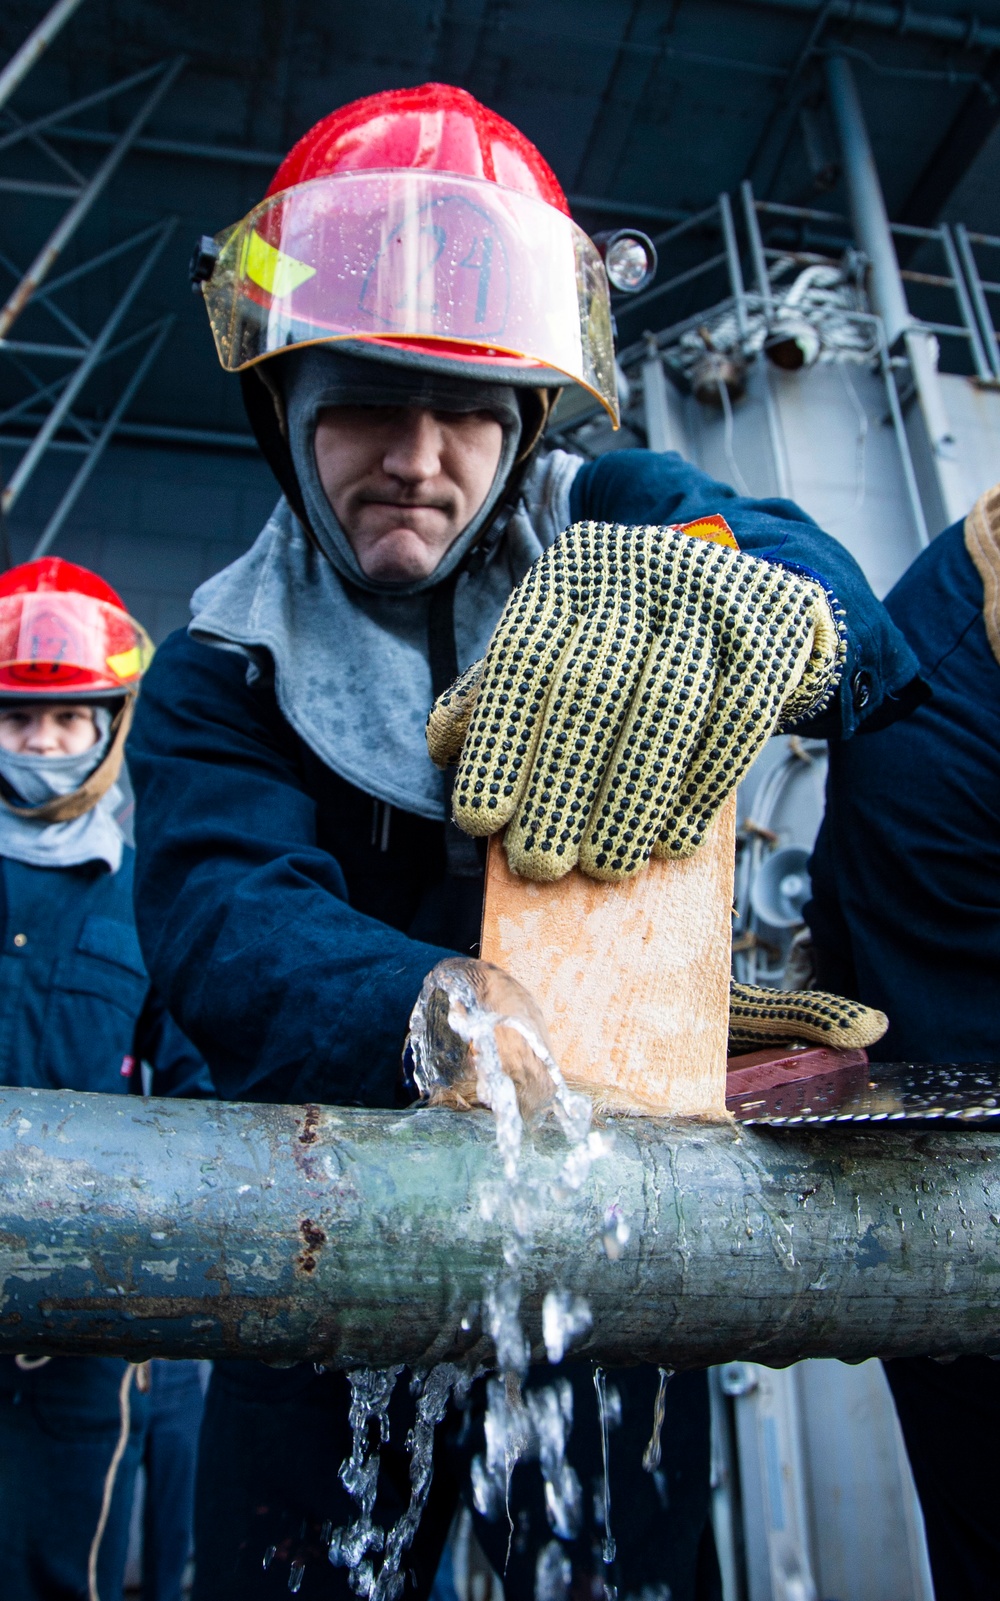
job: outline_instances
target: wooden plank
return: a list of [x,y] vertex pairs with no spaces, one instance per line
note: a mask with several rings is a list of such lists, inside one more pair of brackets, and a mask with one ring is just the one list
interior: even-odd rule
[[601,884],[575,870],[557,884],[535,884],[510,872],[499,836],[490,841],[480,955],[511,972],[536,998],[547,1023],[555,1055],[568,1081],[588,1089],[604,1108],[679,1115],[726,1116],[726,1067],[736,802],[730,798],[698,853],[684,861],[652,861],[647,870],[624,884]]

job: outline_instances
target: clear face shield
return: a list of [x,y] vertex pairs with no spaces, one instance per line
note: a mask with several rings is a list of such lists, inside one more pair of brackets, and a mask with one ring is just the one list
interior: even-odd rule
[[202,289],[221,363],[236,372],[290,347],[325,342],[364,340],[441,355],[456,363],[492,360],[555,372],[587,389],[603,404],[617,428],[618,409],[609,290],[603,261],[589,237],[568,217],[546,202],[485,180],[420,170],[347,173],[306,182],[263,201],[239,224],[217,236],[218,258]]
[[136,689],[153,655],[153,646],[143,627],[124,611],[94,597],[76,593],[46,591],[35,593],[20,593],[0,598],[0,695],[46,696],[127,693]]

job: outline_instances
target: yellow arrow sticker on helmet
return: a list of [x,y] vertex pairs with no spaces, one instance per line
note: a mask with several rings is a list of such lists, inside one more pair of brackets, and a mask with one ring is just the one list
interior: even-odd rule
[[253,283],[276,298],[287,296],[302,284],[315,275],[316,269],[283,252],[263,239],[256,231],[252,230],[244,245],[242,271]]
[[125,651],[106,658],[107,665],[113,674],[123,681],[136,677],[143,669],[143,653],[137,645]]

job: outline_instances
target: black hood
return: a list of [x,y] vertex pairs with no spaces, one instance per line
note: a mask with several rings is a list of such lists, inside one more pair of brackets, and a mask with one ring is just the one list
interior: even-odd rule
[[[286,413],[279,368],[284,355],[276,355],[239,373],[243,401],[250,426],[286,500],[312,542],[318,544],[307,514],[287,435]],[[520,449],[493,516],[514,500],[524,474],[543,437],[545,427],[559,393],[557,388],[539,388],[519,386],[516,394],[522,420]]]

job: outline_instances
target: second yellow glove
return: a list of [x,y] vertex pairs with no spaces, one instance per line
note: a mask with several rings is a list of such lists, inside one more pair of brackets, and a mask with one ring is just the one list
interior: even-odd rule
[[811,1043],[842,1049],[867,1047],[882,1037],[888,1028],[888,1018],[881,1011],[838,995],[819,990],[787,991],[748,985],[733,981],[730,987],[729,1055],[792,1043]]

